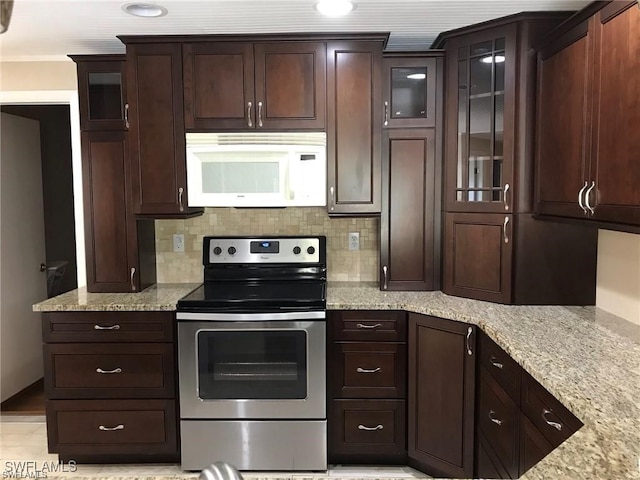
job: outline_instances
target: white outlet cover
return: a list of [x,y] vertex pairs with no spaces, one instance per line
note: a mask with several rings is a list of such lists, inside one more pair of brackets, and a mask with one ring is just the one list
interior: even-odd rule
[[184,238],[184,234],[174,234],[173,237],[173,251],[176,252],[180,252],[180,253],[185,251]]
[[359,250],[359,232],[350,232],[348,235],[348,249],[352,251],[356,251]]

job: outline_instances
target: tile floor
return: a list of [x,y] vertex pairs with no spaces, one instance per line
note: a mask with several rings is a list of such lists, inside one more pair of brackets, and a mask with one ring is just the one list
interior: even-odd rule
[[[46,435],[46,424],[43,416],[30,416],[2,415],[0,419],[0,468],[3,478],[36,478],[39,472],[43,472],[49,467],[49,471],[45,478],[105,480],[132,480],[137,478],[146,480],[185,479],[197,479],[197,473],[182,472],[178,464],[105,465],[77,465],[75,469],[67,465],[64,472],[53,473],[50,466],[59,464],[57,455],[48,453]],[[266,473],[248,472],[243,475],[246,480],[349,480],[364,479],[368,480],[393,479],[422,479],[431,478],[409,467],[388,466],[368,467],[332,465],[326,473],[287,472],[283,473],[272,472]]]

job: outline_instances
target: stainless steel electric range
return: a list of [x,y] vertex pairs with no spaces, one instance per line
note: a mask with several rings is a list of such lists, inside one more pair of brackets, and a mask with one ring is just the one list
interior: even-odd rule
[[310,237],[205,237],[203,249],[204,284],[177,303],[182,466],[183,470],[200,470],[216,461],[226,461],[241,470],[323,470],[327,469],[326,384],[326,239],[322,236]]

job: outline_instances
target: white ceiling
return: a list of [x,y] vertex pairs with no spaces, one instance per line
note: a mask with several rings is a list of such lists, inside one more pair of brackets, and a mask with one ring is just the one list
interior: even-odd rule
[[578,10],[590,2],[585,0],[383,0],[355,0],[358,8],[347,17],[331,18],[321,16],[312,6],[315,0],[159,0],[155,2],[166,7],[169,12],[167,16],[159,18],[137,18],[124,13],[120,8],[128,0],[15,0],[9,31],[0,36],[0,61],[61,59],[70,54],[124,53],[124,48],[115,35],[194,34],[238,34],[304,32],[391,32],[388,50],[419,50],[428,48],[438,33],[471,24],[523,11],[542,10]]

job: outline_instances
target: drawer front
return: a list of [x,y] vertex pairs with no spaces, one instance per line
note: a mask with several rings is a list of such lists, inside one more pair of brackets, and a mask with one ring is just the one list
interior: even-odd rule
[[333,372],[331,376],[334,380],[333,392],[335,397],[348,398],[406,398],[406,344],[384,343],[335,343],[332,355],[338,359],[337,372]]
[[523,374],[522,389],[522,411],[531,421],[534,426],[538,429],[551,444],[554,449],[582,426],[582,423],[550,393],[528,374]]
[[480,433],[497,458],[498,461],[511,478],[517,478],[519,466],[519,424],[520,410],[505,391],[498,385],[484,367],[480,367],[480,387],[479,402],[477,414],[477,422]]
[[406,413],[406,404],[404,400],[333,400],[329,420],[330,454],[353,454],[406,455],[405,433]]
[[497,382],[509,395],[516,405],[520,405],[520,395],[521,387],[522,369],[509,355],[484,333],[479,336],[479,352],[481,365],[487,370]]
[[130,454],[135,453],[156,454],[175,453],[177,449],[177,424],[175,408],[175,401],[167,400],[51,400],[46,402],[49,451],[64,454],[72,453],[97,455],[102,454]]
[[490,452],[491,448],[486,440],[480,435],[478,438],[476,445],[475,472],[474,478],[491,479],[503,479],[514,478],[506,473],[500,462],[496,461]]
[[47,312],[42,314],[43,341],[47,343],[101,342],[173,342],[175,325],[174,312],[117,312]]
[[336,311],[330,312],[329,321],[331,322],[332,340],[349,341],[397,341],[402,342],[406,341],[407,334],[406,325],[406,313],[402,311]]
[[48,344],[44,346],[45,360],[45,388],[50,398],[175,398],[175,374],[173,344],[131,344]]

